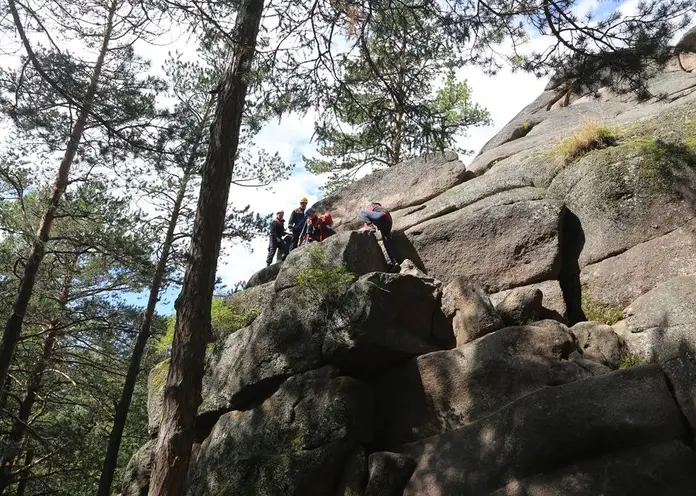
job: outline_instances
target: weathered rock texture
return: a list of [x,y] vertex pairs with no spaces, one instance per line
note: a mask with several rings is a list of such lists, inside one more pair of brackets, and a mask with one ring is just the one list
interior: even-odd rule
[[[646,84],[657,97],[640,102],[630,95],[618,96],[604,88],[566,96],[556,81],[499,132],[467,168],[451,152],[410,161],[364,178],[318,205],[332,211],[339,234],[321,243],[293,251],[284,262],[259,272],[231,302],[242,310],[258,306],[259,316],[246,328],[221,337],[208,348],[202,398],[196,423],[196,445],[187,485],[188,495],[269,495],[416,496],[471,495],[524,496],[696,494],[696,249],[696,73],[683,72],[675,59]],[[356,231],[358,209],[369,200],[378,200],[393,211],[395,251],[404,262],[399,273],[389,273],[376,234]],[[565,161],[557,155],[557,144],[588,119],[616,128],[616,144]],[[150,444],[133,456],[123,486],[123,494],[146,494]],[[151,433],[158,429],[167,362],[151,371],[148,407]],[[682,65],[696,63],[688,42],[680,57]]]

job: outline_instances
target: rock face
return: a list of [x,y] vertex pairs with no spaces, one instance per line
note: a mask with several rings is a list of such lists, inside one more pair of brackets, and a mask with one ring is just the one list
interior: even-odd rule
[[[471,495],[524,496],[696,494],[696,236],[696,73],[683,72],[676,59],[646,83],[659,98],[643,101],[600,88],[566,95],[553,80],[544,92],[497,134],[467,168],[451,152],[417,159],[368,176],[316,205],[331,210],[339,233],[323,242],[293,251],[284,262],[262,270],[251,279],[246,290],[229,298],[239,310],[258,309],[258,317],[248,326],[209,345],[187,489],[189,495]],[[357,210],[369,200],[378,200],[393,211],[395,251],[403,262],[398,273],[389,273],[377,235],[358,231]],[[559,156],[558,144],[589,119],[615,129],[615,145],[583,153],[568,161]],[[132,457],[122,486],[124,495],[147,494],[151,442]],[[163,362],[149,373],[149,432],[157,432],[168,362]],[[692,43],[679,55],[682,65],[696,63]]]

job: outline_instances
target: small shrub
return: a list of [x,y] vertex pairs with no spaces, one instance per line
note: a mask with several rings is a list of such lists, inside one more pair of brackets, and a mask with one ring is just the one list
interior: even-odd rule
[[642,362],[639,356],[634,354],[629,353],[625,353],[622,357],[619,368],[622,369],[630,368],[641,364]]
[[557,147],[555,151],[567,163],[584,155],[593,150],[607,147],[615,144],[618,136],[615,129],[596,123],[590,122],[583,125],[572,135],[564,139]]
[[354,275],[348,271],[345,265],[333,265],[327,262],[323,250],[318,246],[310,246],[307,248],[310,258],[309,265],[301,270],[298,276],[298,286],[304,290],[312,294],[313,297],[327,305],[335,303],[344,295],[355,279]]
[[588,321],[595,321],[604,323],[608,325],[612,325],[621,320],[623,316],[623,311],[621,308],[611,305],[601,303],[594,300],[588,296],[583,291],[581,303],[583,311]]

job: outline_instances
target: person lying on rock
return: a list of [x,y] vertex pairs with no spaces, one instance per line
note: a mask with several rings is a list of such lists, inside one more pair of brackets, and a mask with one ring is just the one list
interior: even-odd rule
[[269,241],[268,254],[266,260],[266,266],[270,266],[277,251],[279,252],[279,256],[281,260],[284,260],[288,253],[288,247],[284,240],[285,235],[284,218],[284,211],[278,211],[270,226]]
[[392,219],[389,211],[378,202],[371,201],[365,209],[360,210],[359,219],[365,223],[363,230],[375,231],[375,227],[380,231],[385,249],[390,260],[390,264],[392,268],[398,265],[392,249],[392,239],[391,235],[392,223]]
[[304,197],[300,199],[300,206],[292,211],[288,223],[288,227],[294,235],[289,249],[292,250],[297,248],[302,230],[303,230],[306,218],[305,212],[308,202],[308,198]]

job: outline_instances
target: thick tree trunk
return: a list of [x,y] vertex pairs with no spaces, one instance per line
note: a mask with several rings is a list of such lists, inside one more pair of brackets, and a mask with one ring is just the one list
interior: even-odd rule
[[[113,20],[117,5],[117,0],[113,0],[109,11],[101,49],[88,87],[75,123],[72,129],[66,149],[58,170],[47,206],[42,218],[31,252],[28,257],[9,319],[5,326],[0,349],[0,384],[5,384],[13,354],[19,340],[26,310],[30,300],[39,268],[43,259],[51,228],[58,206],[68,184],[70,170],[84,133],[87,120],[93,104],[113,29]],[[29,45],[14,0],[8,1],[13,19],[26,49]],[[32,56],[33,52],[30,48],[26,50],[35,65],[40,63]]]
[[[121,397],[117,406],[114,422],[110,435],[99,484],[98,496],[109,496],[114,473],[117,467],[119,450],[135,385],[140,369],[141,362],[145,347],[149,338],[152,321],[158,300],[173,241],[176,228],[190,175],[191,166],[187,169],[180,185],[170,217],[167,231],[154,277],[150,289],[148,303],[132,354]],[[194,162],[198,147],[196,146],[192,151],[188,163]]]
[[239,6],[234,32],[231,38],[236,41],[235,56],[227,68],[218,91],[217,109],[211,129],[210,144],[204,167],[188,262],[181,293],[176,303],[177,319],[163,408],[163,418],[154,452],[149,492],[150,496],[176,496],[184,493],[194,431],[195,414],[200,403],[206,341],[210,332],[210,314],[217,264],[224,224],[231,180],[238,146],[243,108],[264,4],[264,0],[242,0]]

